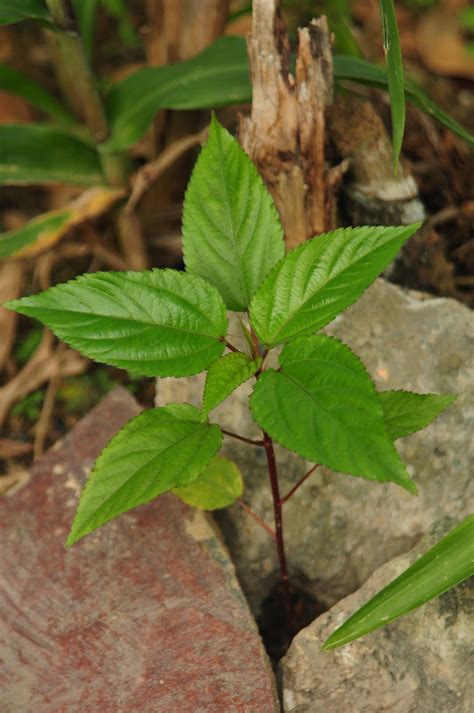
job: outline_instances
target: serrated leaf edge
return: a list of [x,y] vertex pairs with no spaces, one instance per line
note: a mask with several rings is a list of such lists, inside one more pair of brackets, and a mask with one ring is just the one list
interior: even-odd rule
[[[404,226],[362,226],[338,228],[313,237],[289,251],[276,263],[264,279],[252,298],[249,309],[250,322],[257,335],[266,346],[273,347],[280,343],[287,343],[302,336],[309,336],[300,333],[287,338],[282,342],[275,338],[270,342],[266,342],[259,332],[258,328],[252,320],[252,304],[258,295],[259,290],[264,288],[266,282],[272,278],[274,273],[280,269],[283,262],[288,256],[298,252],[302,252],[309,242],[328,235],[337,231],[349,234],[364,228],[389,230],[397,227],[408,230],[413,227],[413,232],[404,239],[407,240],[421,227],[422,223],[419,222]],[[318,331],[326,326],[338,316],[343,313],[357,301],[358,301],[367,290],[375,281],[381,275],[380,271],[359,294],[334,317],[328,322],[320,326],[317,330]],[[279,328],[278,332],[291,321],[294,314]],[[324,289],[330,281],[328,280],[320,289]],[[265,322],[269,321],[267,313],[266,317]],[[301,307],[297,311],[301,311]]]
[[[80,506],[83,501],[87,491],[91,484],[94,475],[100,466],[100,462],[108,446],[118,437],[123,433],[132,421],[148,413],[148,409],[139,413],[127,421],[111,438],[95,461],[82,490],[80,496],[69,534],[64,545],[68,548],[89,534],[95,531],[129,511],[153,501],[158,497],[172,490],[173,486],[146,502],[131,508],[115,516],[109,520],[92,528],[85,533],[73,537],[74,526],[78,516]],[[200,418],[200,410],[195,406],[197,413],[197,418],[195,422],[190,419],[183,419],[184,422],[188,421],[205,425],[205,421]],[[220,449],[220,445],[217,450],[205,464],[196,478],[201,474],[218,452]],[[220,434],[222,443],[222,432],[217,424],[211,423],[206,419],[210,428],[217,428]],[[182,405],[178,403],[168,403],[163,408],[170,406]]]
[[[329,335],[319,335],[346,347],[357,360],[368,378],[376,401],[380,411],[380,421],[388,443],[393,449],[396,455],[406,470],[406,468],[400,456],[386,430],[384,420],[382,407],[378,400],[376,387],[374,382],[365,365],[357,354],[343,341]],[[391,479],[382,481],[365,476],[356,474],[341,470],[336,470],[326,463],[321,461],[319,464],[333,471],[383,484],[389,483],[393,483],[403,488],[411,494],[417,495],[417,489],[416,485],[407,474],[407,481],[395,481]],[[270,435],[273,441],[277,443],[284,448],[314,463],[312,458],[306,454],[296,451],[284,443],[279,439]],[[252,402],[253,390],[249,397],[249,407],[255,422],[265,431],[264,425],[260,424],[256,416]],[[268,369],[264,373],[272,371],[276,372],[281,371],[284,373],[284,369],[281,365],[279,369]],[[307,336],[298,336],[297,338],[303,340]]]

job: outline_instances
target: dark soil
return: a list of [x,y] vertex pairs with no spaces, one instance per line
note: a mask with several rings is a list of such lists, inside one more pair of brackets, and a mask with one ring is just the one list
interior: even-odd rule
[[327,610],[315,597],[302,589],[292,588],[292,603],[293,613],[292,622],[286,622],[285,604],[282,585],[278,582],[263,603],[261,616],[256,620],[264,644],[273,667],[276,671],[279,662],[286,652],[297,633],[308,625]]

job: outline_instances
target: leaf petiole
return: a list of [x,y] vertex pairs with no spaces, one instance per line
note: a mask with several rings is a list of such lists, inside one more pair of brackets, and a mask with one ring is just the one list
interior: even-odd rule
[[262,447],[264,446],[264,442],[261,440],[256,440],[245,437],[226,430],[221,428],[222,433],[228,436],[233,438],[255,446]]

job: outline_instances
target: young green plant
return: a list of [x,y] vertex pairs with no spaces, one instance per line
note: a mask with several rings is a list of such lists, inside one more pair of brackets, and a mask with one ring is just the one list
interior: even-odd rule
[[[241,477],[234,465],[218,456],[224,434],[265,449],[275,522],[274,536],[289,616],[291,605],[282,516],[283,505],[309,475],[305,473],[286,496],[280,493],[274,441],[313,462],[347,474],[381,482],[393,482],[413,494],[417,490],[394,446],[394,441],[427,425],[455,399],[450,395],[417,394],[404,391],[378,392],[363,364],[345,343],[318,332],[356,300],[390,262],[418,226],[344,228],[313,238],[285,255],[282,230],[274,204],[257,171],[236,140],[213,117],[207,142],[194,168],[185,199],[183,220],[184,272],[166,269],[135,272],[102,272],[85,275],[39,294],[8,303],[7,307],[40,320],[59,337],[91,359],[147,376],[184,377],[208,370],[201,408],[184,403],[150,409],[133,418],[108,444],[96,462],[83,493],[67,542],[71,545],[109,520],[170,490],[191,504],[208,509],[225,507],[241,496]],[[220,428],[211,418],[213,409],[249,378],[255,380],[249,408],[263,435],[254,441]],[[240,351],[227,340],[227,310],[246,313],[249,326],[241,322],[247,337],[247,351]],[[267,352],[282,345],[278,368],[268,367]]]

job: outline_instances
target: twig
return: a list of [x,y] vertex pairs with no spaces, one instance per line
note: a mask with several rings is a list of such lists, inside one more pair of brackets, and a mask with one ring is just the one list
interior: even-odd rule
[[239,500],[238,505],[245,511],[254,518],[255,521],[269,534],[273,541],[277,540],[276,539],[276,535],[274,531],[251,509],[243,500]]
[[[8,300],[16,299],[21,295],[24,279],[24,265],[14,261],[9,261],[4,263],[0,267],[0,305]],[[5,309],[0,306],[0,369],[3,369],[8,363],[15,339],[18,316],[16,313]]]
[[[52,349],[53,337],[49,331],[45,330],[42,342],[24,367],[10,381],[0,388],[0,427],[2,426],[12,405],[39,388],[52,377],[58,368],[56,353]],[[62,357],[59,369],[62,376],[72,376],[82,374],[89,362],[83,358],[75,351],[68,349]]]
[[10,490],[12,491],[11,495],[16,490],[15,486],[19,485],[22,481],[24,482],[28,479],[29,475],[28,471],[24,470],[20,470],[13,473],[5,475],[0,476],[0,496],[10,495]]
[[317,468],[319,464],[316,464],[309,469],[305,474],[288,492],[285,496],[281,498],[279,503],[281,507],[287,500],[289,500],[292,496],[306,480]]
[[148,268],[148,259],[147,252],[140,223],[136,214],[132,211],[127,211],[125,206],[119,213],[117,221],[117,226],[118,236],[123,256],[126,264],[129,269],[136,270],[142,270]]
[[264,447],[264,441],[260,440],[254,440],[226,430],[221,428],[222,433],[228,436],[233,438],[255,446]]
[[56,263],[62,260],[69,260],[85,256],[89,253],[89,249],[86,245],[74,243],[67,243],[61,246],[55,246],[50,250],[37,258],[34,264],[34,270],[35,276],[42,290],[48,290],[51,286],[51,274]]
[[134,211],[143,195],[149,188],[178,158],[191,148],[204,142],[207,135],[207,128],[198,133],[178,139],[169,145],[161,152],[157,158],[144,166],[137,172],[133,181],[133,187],[129,198],[124,208],[124,213],[130,213]]
[[46,440],[54,408],[57,391],[59,387],[61,379],[60,372],[61,358],[65,352],[65,344],[61,343],[56,350],[56,368],[50,378],[42,405],[41,410],[35,429],[35,434],[33,450],[33,457],[35,461],[44,453]]

